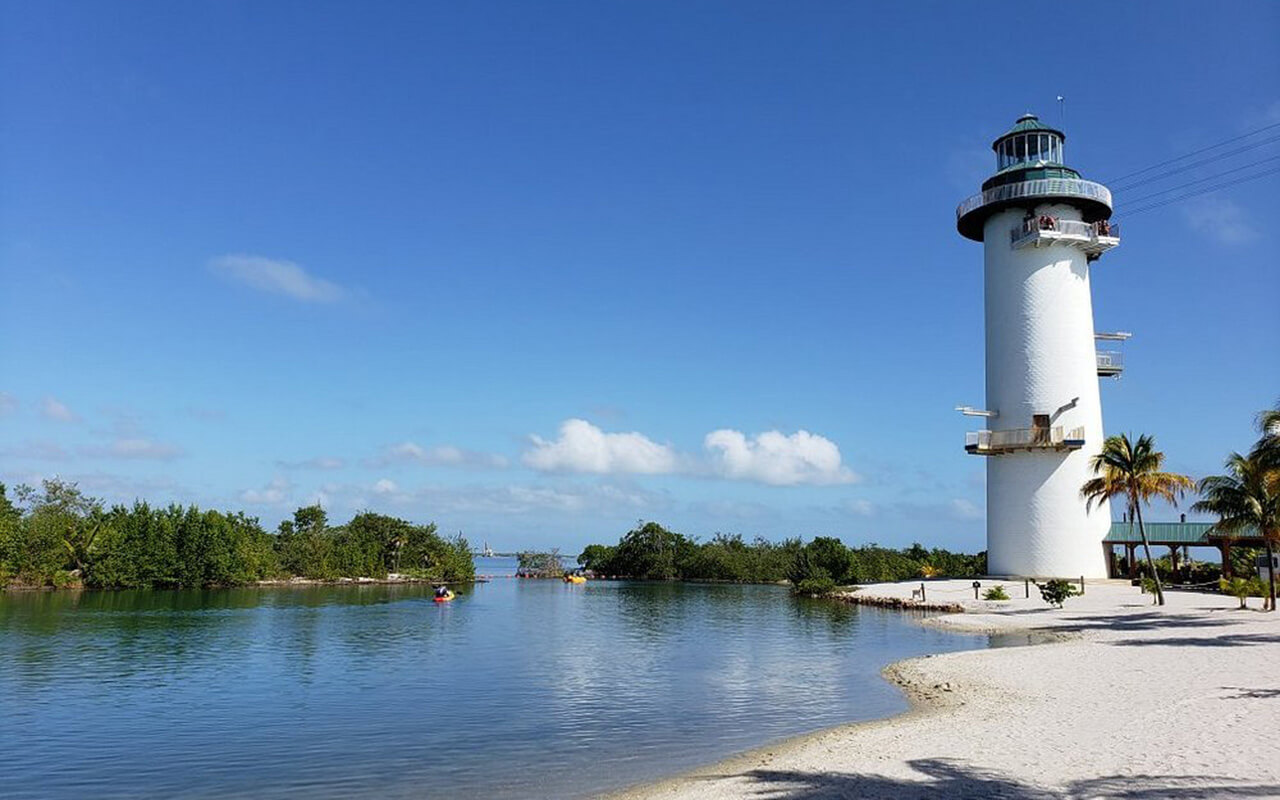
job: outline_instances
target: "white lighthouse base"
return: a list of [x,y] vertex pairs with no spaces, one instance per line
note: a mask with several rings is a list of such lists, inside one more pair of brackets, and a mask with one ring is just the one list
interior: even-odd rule
[[1018,453],[988,458],[987,514],[988,574],[1025,577],[1104,578],[1108,576],[1103,540],[1110,526],[1110,510],[1107,502],[1089,512],[1079,494],[1080,488],[1090,477],[1087,452]]

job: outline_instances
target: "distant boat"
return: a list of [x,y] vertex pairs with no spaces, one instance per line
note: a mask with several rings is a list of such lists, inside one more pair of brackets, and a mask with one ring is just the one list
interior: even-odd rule
[[490,547],[486,541],[484,544],[481,556],[485,558],[491,558],[495,557],[495,551]]

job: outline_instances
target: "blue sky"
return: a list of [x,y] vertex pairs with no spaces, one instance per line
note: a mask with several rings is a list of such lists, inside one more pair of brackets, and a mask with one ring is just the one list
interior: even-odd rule
[[[0,38],[0,479],[12,485],[58,474],[113,502],[144,498],[249,510],[269,525],[316,498],[339,520],[364,507],[441,525],[503,548],[611,541],[642,517],[694,534],[837,535],[849,542],[982,547],[984,464],[961,449],[970,421],[951,409],[983,401],[981,247],[956,235],[953,208],[995,168],[988,143],[1028,109],[1058,123],[1055,96],[1066,96],[1067,162],[1103,181],[1280,120],[1280,6],[1184,3],[1077,4],[1066,25],[945,3],[4,3]],[[1125,192],[1116,193],[1124,243],[1094,268],[1097,327],[1132,331],[1125,378],[1102,385],[1107,431],[1153,432],[1174,469],[1202,476],[1251,442],[1251,415],[1280,397],[1276,176],[1124,219]],[[1180,177],[1190,179],[1280,153],[1273,144]],[[1132,199],[1178,181],[1132,189]]]

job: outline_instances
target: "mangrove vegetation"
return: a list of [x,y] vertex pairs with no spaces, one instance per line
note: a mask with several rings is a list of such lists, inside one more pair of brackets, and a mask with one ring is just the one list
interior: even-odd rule
[[265,531],[256,517],[189,506],[154,507],[143,502],[106,508],[99,500],[84,495],[75,484],[47,479],[40,489],[18,486],[12,499],[0,483],[0,587],[11,585],[105,588],[174,588],[230,586],[297,577],[321,580],[360,578],[382,579],[392,572],[414,578],[452,582],[475,578],[470,548],[463,537],[441,537],[434,524],[419,525],[381,514],[362,512],[343,525],[332,526],[320,506],[301,507],[273,533]]

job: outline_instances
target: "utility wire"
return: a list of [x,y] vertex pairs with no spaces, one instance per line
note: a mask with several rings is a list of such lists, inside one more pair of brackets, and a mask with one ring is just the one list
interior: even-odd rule
[[1152,165],[1108,180],[1107,183],[1113,183],[1122,182],[1129,178],[1149,172],[1163,166],[1183,160],[1234,142],[1242,140],[1268,130],[1280,127],[1280,122],[1267,125],[1244,134],[1221,141],[1217,143]]
[[1149,193],[1133,199],[1125,198],[1128,205],[1139,206],[1156,197],[1186,188],[1195,185],[1219,179],[1231,174],[1254,168],[1263,164],[1280,160],[1280,154],[1249,163],[1242,166],[1220,172],[1213,175],[1179,184],[1163,190]]
[[1232,186],[1259,179],[1268,175],[1280,172],[1280,166],[1245,177],[1206,187],[1127,211],[1120,218],[1127,218],[1134,215],[1159,208],[1177,202]]
[[1115,191],[1127,191],[1139,186],[1162,180],[1166,177],[1191,170],[1204,165],[1273,143],[1280,140],[1280,135],[1272,137],[1197,161],[1170,169],[1160,174],[1141,179],[1115,189]]

